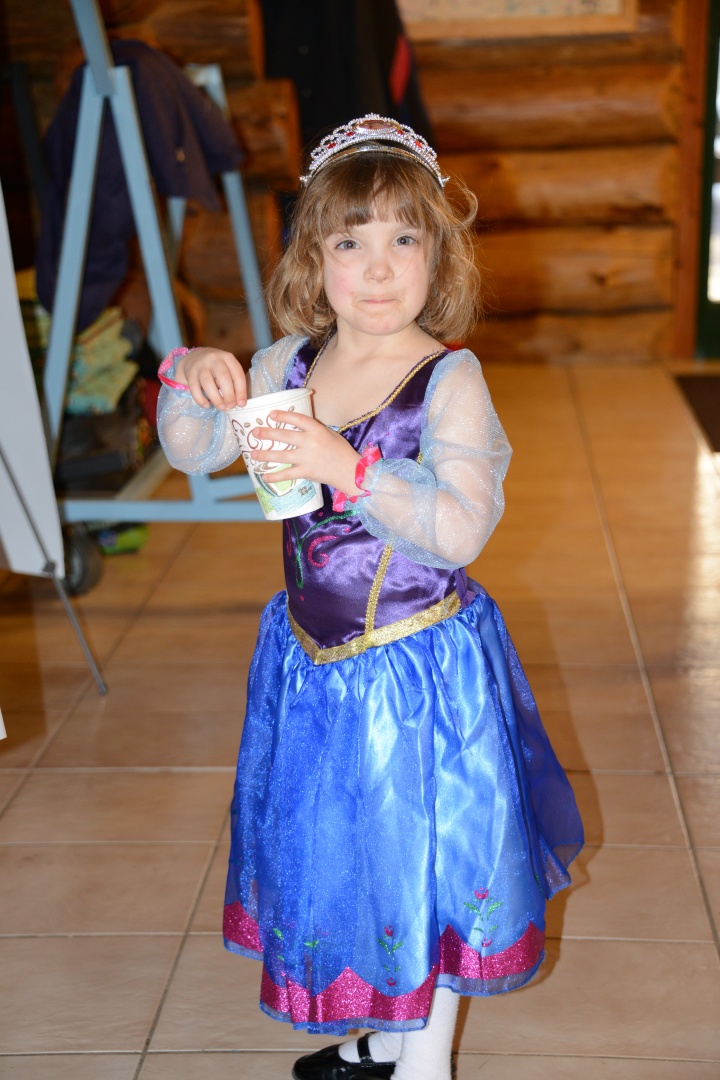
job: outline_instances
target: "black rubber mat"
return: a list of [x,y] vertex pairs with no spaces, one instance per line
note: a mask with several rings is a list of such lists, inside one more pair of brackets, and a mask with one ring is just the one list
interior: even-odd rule
[[694,412],[699,423],[705,432],[709,442],[715,452],[720,452],[720,374],[716,375],[698,375],[676,376],[676,380]]

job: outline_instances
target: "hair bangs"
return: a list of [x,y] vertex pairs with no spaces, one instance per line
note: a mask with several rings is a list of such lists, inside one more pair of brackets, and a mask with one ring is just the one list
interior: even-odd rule
[[317,212],[313,215],[316,239],[320,241],[336,233],[342,233],[375,220],[397,220],[408,226],[425,228],[417,206],[415,166],[412,162],[409,168],[404,162],[384,153],[365,152],[334,163],[328,168],[327,184],[324,191],[318,191]]

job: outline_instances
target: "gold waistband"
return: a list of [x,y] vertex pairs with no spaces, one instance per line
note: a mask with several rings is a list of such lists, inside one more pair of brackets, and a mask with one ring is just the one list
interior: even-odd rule
[[361,654],[369,649],[398,640],[434,625],[458,613],[461,608],[460,599],[455,591],[442,600],[428,608],[408,617],[368,631],[341,645],[322,648],[299,626],[288,608],[288,619],[292,630],[300,645],[315,665],[328,664]]

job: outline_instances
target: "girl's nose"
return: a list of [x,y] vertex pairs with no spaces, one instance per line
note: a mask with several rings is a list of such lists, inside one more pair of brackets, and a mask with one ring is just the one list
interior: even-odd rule
[[378,254],[369,260],[366,270],[365,275],[368,280],[381,282],[389,279],[392,273],[392,269],[388,260],[384,255]]

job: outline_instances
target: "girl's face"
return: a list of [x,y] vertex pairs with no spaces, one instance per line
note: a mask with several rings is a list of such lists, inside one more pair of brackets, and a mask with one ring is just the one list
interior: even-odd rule
[[339,333],[344,326],[366,334],[387,336],[401,332],[414,323],[424,307],[429,288],[429,246],[418,229],[391,218],[386,221],[375,220],[326,237],[324,242],[323,283],[328,302],[336,315]]

